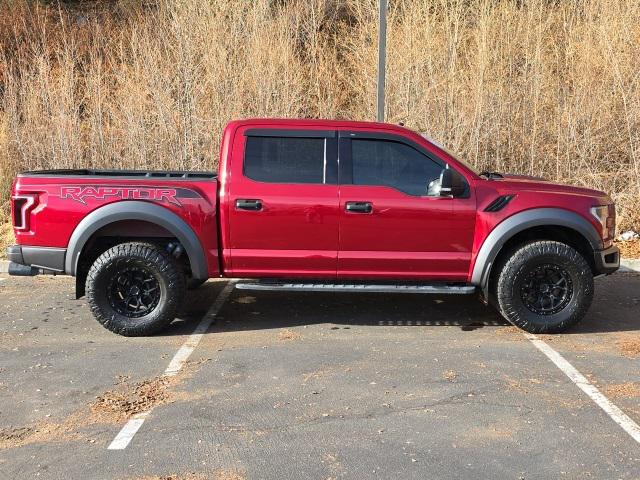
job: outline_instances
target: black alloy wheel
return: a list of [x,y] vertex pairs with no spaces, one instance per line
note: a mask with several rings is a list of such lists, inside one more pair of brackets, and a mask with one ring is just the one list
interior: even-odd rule
[[573,285],[570,274],[559,265],[551,264],[543,264],[535,267],[528,272],[525,276],[520,287],[520,292],[521,298],[524,304],[530,311],[539,315],[551,315],[557,313],[566,307],[573,295]]
[[137,318],[142,317],[152,312],[158,304],[160,299],[160,288],[158,280],[150,270],[140,266],[134,266],[125,269],[113,276],[106,293],[110,304],[115,311],[124,316],[131,318]]

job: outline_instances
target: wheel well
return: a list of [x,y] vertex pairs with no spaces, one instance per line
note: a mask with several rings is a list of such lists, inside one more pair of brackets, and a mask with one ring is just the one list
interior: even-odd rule
[[[132,241],[143,241],[161,246],[165,248],[172,244],[179,243],[178,239],[169,231],[163,227],[152,222],[133,220],[124,220],[111,223],[101,228],[94,233],[85,244],[78,259],[78,264],[76,274],[76,297],[79,298],[85,295],[85,283],[87,274],[91,266],[100,255],[113,246]],[[178,263],[184,270],[186,276],[191,274],[190,259],[185,249],[181,254],[177,257]]]
[[549,240],[556,241],[569,245],[581,254],[591,268],[592,272],[595,272],[594,251],[588,240],[580,233],[570,228],[556,225],[546,225],[533,227],[519,232],[509,239],[501,248],[492,265],[488,285],[484,291],[492,295],[496,280],[500,270],[500,266],[505,262],[511,252],[523,244],[533,241]]

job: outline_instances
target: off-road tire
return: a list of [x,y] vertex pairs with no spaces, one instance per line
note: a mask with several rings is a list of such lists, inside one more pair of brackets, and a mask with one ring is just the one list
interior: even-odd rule
[[[582,319],[591,305],[594,289],[592,272],[590,266],[579,252],[564,243],[553,241],[536,241],[520,246],[511,252],[501,266],[497,278],[495,297],[499,311],[510,323],[530,333],[556,333],[564,331]],[[526,296],[527,286],[535,271],[545,270],[547,266],[555,268],[564,275],[568,275],[568,282],[571,287],[571,295],[564,306],[558,304],[559,312],[550,308],[550,313],[540,314],[533,311],[525,303],[530,300]]]
[[[100,255],[90,268],[86,280],[86,294],[91,312],[99,323],[112,332],[125,336],[146,336],[156,333],[170,324],[175,317],[184,299],[186,286],[184,275],[174,259],[161,248],[149,243],[132,242],[116,245]],[[155,306],[142,316],[132,318],[119,312],[113,304],[113,296],[111,289],[119,273],[132,270],[146,272],[157,286],[160,292],[159,298],[156,297]]]

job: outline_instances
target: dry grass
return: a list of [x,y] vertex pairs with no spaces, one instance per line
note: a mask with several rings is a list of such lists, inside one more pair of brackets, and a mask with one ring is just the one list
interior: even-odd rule
[[623,258],[640,259],[640,240],[632,240],[628,241],[620,241],[615,244],[620,248],[621,257]]
[[[85,166],[89,167],[213,169],[217,162],[219,138],[224,124],[232,118],[255,116],[375,119],[377,0],[217,0],[95,1],[64,3],[0,0],[0,203],[6,213],[7,194],[13,174],[20,169]],[[579,2],[552,2],[541,0],[391,0],[388,38],[387,119],[430,134],[481,168],[537,175],[611,191],[619,206],[619,225],[624,229],[640,227],[640,3],[632,0],[587,0]]]
[[[0,219],[0,260],[6,256],[6,246],[14,244],[14,237],[13,230],[11,226],[8,218],[5,220]],[[1,213],[0,217],[2,217]]]

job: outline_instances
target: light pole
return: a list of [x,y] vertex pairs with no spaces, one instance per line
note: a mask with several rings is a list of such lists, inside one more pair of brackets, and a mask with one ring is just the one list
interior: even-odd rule
[[378,50],[378,67],[377,90],[377,121],[384,122],[385,92],[385,70],[386,48],[386,31],[387,9],[387,0],[379,0],[379,27]]

